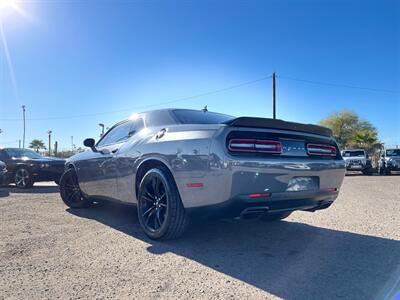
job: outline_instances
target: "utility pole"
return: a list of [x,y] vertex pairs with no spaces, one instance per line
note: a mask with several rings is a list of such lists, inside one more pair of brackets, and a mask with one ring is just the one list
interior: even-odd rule
[[102,123],[97,124],[102,128],[102,130],[100,136],[101,138],[104,134],[104,131],[105,125]]
[[56,141],[54,145],[54,156],[57,156],[58,150],[58,141]]
[[273,119],[276,119],[276,74],[277,73],[273,72],[272,79],[272,85],[273,107]]
[[22,105],[23,117],[23,133],[22,148],[25,148],[25,128],[26,124],[25,117],[26,106],[24,105]]
[[49,149],[49,156],[51,156],[51,137],[52,131],[50,130],[47,131],[48,137],[48,143],[49,147],[48,145]]
[[73,153],[74,149],[73,136],[71,136],[71,150]]

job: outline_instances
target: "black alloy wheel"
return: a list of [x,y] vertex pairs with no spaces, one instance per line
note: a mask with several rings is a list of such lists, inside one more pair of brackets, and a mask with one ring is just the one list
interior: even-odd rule
[[33,186],[33,182],[31,178],[31,175],[29,171],[26,167],[22,167],[18,169],[17,169],[15,173],[14,180],[16,187],[21,188],[28,188]]
[[178,191],[170,173],[166,170],[161,168],[156,168],[148,171],[144,176],[139,187],[138,198],[138,216],[141,227],[148,236],[153,239],[171,239],[180,236],[185,230],[187,223],[187,218],[186,213],[181,201]]
[[88,199],[84,197],[79,186],[79,185],[76,173],[74,169],[68,169],[62,176],[60,180],[60,194],[62,199],[66,205],[72,208],[80,208],[87,207],[90,203]]

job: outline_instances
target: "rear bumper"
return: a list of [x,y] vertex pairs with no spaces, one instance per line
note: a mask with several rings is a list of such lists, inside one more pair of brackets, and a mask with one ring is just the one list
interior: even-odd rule
[[319,210],[327,208],[334,202],[338,195],[338,190],[330,192],[326,191],[312,192],[288,192],[272,194],[269,196],[255,199],[245,195],[240,195],[222,203],[207,206],[192,208],[187,208],[187,213],[193,217],[210,218],[231,218],[257,214],[271,214],[296,211],[296,210],[311,211]]
[[[251,206],[255,203],[262,205],[270,204],[276,201],[281,201],[283,206],[292,206],[294,211],[298,207],[302,209],[314,208],[320,205],[319,201],[330,201],[335,199],[342,184],[345,173],[345,165],[343,160],[311,160],[294,158],[276,159],[261,159],[257,158],[235,159],[228,158],[223,160],[216,160],[210,163],[210,169],[202,174],[198,172],[188,172],[179,176],[174,176],[180,193],[183,204],[186,209],[208,207],[223,208],[228,205],[245,207]],[[294,178],[305,178],[312,178],[316,182],[316,186],[294,189],[289,188],[292,184]],[[254,193],[270,193],[269,199],[252,199],[248,203],[245,198]],[[189,185],[189,183],[200,183],[197,185]],[[299,200],[292,203],[290,200]],[[332,188],[334,192],[328,193]]]

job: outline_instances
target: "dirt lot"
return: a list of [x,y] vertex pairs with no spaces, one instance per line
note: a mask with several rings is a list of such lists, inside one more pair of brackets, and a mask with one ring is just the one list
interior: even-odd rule
[[400,176],[383,177],[347,176],[339,198],[331,208],[316,213],[296,212],[285,221],[266,224],[260,221],[223,220],[201,225],[192,226],[184,237],[176,241],[154,242],[145,237],[139,227],[135,208],[116,204],[100,204],[90,209],[80,210],[67,209],[62,202],[55,185],[39,184],[30,190],[22,191],[11,188],[0,188],[0,298],[27,298],[31,299],[48,298],[119,298],[218,298],[227,299],[236,298],[257,299],[274,298],[297,299],[330,299],[334,298],[351,299],[391,299],[400,288]]

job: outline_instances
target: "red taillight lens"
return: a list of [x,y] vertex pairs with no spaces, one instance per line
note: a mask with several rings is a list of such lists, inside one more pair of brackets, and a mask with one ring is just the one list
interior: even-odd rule
[[235,152],[252,152],[269,153],[280,154],[282,150],[281,142],[270,140],[247,139],[230,139],[228,147],[230,151]]
[[336,156],[336,147],[328,145],[314,144],[308,144],[307,147],[307,151],[309,155],[332,156]]

